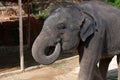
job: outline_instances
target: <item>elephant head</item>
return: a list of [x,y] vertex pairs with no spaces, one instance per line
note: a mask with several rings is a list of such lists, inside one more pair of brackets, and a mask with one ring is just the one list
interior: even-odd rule
[[93,22],[92,18],[88,17],[85,18],[85,16],[83,12],[74,5],[66,5],[68,6],[63,6],[58,8],[51,12],[51,13],[47,19],[45,21],[42,30],[34,42],[33,46],[32,47],[32,54],[34,58],[38,63],[43,64],[49,64],[54,62],[58,57],[62,50],[63,51],[68,51],[73,50],[77,48],[81,38],[82,41],[85,41],[90,35],[94,33],[94,28],[92,24]]

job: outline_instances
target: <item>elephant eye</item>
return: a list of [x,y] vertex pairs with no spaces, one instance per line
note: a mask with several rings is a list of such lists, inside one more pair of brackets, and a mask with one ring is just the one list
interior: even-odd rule
[[66,29],[66,28],[65,24],[61,23],[63,24],[60,24],[56,27],[59,29]]

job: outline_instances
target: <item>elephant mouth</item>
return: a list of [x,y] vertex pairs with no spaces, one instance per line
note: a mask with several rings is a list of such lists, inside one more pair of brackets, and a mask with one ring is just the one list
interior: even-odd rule
[[55,46],[49,46],[47,47],[46,47],[45,51],[45,55],[48,56],[49,56],[54,52],[55,48]]

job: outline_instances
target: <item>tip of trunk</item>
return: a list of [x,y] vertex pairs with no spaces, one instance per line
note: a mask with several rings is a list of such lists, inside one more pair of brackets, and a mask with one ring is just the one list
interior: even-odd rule
[[[46,51],[46,49],[50,46],[44,46],[44,49],[42,44],[42,46],[39,44],[35,42],[33,45],[32,50],[32,55],[36,62],[38,62],[40,64],[47,65],[52,63],[59,57],[61,50],[61,46],[59,42],[55,47],[50,50]],[[50,51],[54,52],[49,54]],[[47,44],[46,43],[46,45],[47,45]],[[47,53],[46,54],[46,52],[47,52]]]

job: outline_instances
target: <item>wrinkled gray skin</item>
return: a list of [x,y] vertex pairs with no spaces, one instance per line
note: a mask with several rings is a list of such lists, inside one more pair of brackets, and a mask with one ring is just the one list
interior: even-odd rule
[[[38,63],[43,64],[48,64],[52,63],[58,58],[60,53],[63,51],[67,51],[76,50],[79,52],[80,58],[80,66],[79,79],[77,80],[108,80],[106,79],[106,75],[108,68],[108,66],[110,62],[114,55],[118,55],[118,66],[120,61],[119,59],[120,49],[120,10],[119,10],[101,2],[93,1],[95,2],[90,1],[84,3],[84,2],[80,4],[67,4],[55,9],[45,21],[43,28],[41,32],[35,41],[32,48],[32,54],[34,58]],[[98,61],[99,62],[99,66],[97,66]],[[120,75],[119,72],[118,75]]]

